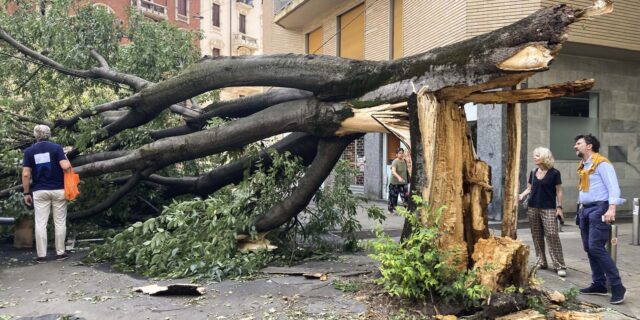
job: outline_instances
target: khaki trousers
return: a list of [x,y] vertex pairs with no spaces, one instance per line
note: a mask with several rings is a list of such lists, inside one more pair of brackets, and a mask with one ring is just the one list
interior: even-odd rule
[[37,257],[45,257],[47,254],[47,226],[51,210],[53,207],[53,218],[55,230],[55,246],[57,255],[61,255],[65,253],[66,224],[67,210],[67,202],[64,196],[64,189],[58,190],[41,190],[33,192],[33,197],[35,213],[35,232]]

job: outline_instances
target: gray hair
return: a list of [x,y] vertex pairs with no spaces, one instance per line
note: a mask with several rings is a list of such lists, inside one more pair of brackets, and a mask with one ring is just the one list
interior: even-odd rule
[[533,152],[534,155],[538,154],[542,161],[542,165],[545,169],[549,169],[554,167],[555,160],[553,156],[551,151],[547,148],[543,147],[537,147]]
[[51,137],[51,132],[49,127],[45,125],[36,125],[34,128],[34,136],[38,141],[48,139]]

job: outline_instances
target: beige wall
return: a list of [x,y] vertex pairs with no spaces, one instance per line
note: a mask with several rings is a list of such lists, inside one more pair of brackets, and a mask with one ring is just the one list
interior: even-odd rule
[[[569,41],[590,44],[640,51],[640,1],[636,0],[623,0],[614,2],[614,12],[585,22],[578,23],[573,26],[569,35]],[[565,0],[559,1],[543,0],[543,5],[547,6],[559,3],[566,3],[575,7],[586,7],[591,5],[592,0]]]
[[511,24],[531,14],[541,8],[541,0],[521,0],[517,1],[509,0],[496,0],[492,1],[480,0],[468,0],[466,9],[467,21],[467,25],[466,34],[468,38],[483,34]]
[[[622,192],[622,197],[629,201],[620,210],[630,210],[630,199],[640,196],[640,76],[640,63],[560,54],[549,71],[540,73],[529,79],[529,87],[537,87],[542,85],[584,78],[596,78],[596,83],[592,91],[599,94],[598,138],[601,142],[601,153],[608,156],[610,146],[620,146],[627,151],[627,162],[613,162]],[[550,146],[550,122],[549,101],[528,104],[527,111],[527,167],[530,171],[534,166],[531,159],[531,153],[536,146]],[[577,157],[576,160],[556,160],[556,167],[562,174],[564,197],[563,204],[569,213],[575,211],[575,204],[577,200]],[[576,135],[585,132],[575,132]],[[573,145],[567,145],[568,149]]]
[[263,34],[264,44],[263,49],[265,54],[284,53],[305,53],[305,36],[298,30],[287,30],[274,23],[273,18],[273,4],[272,0],[265,0],[263,3],[263,9],[264,13],[263,20]]
[[[510,24],[529,15],[542,7],[563,3],[578,7],[585,7],[591,4],[592,0],[494,0],[462,0],[440,1],[404,0],[403,11],[403,46],[404,56],[416,54],[437,47],[449,44],[485,33]],[[578,23],[572,27],[569,36],[569,41],[640,51],[640,0],[615,1],[613,13],[585,22]],[[300,30],[286,30],[273,23],[272,7],[271,0],[264,0],[265,52],[304,52],[305,34],[321,26],[324,28],[324,54],[336,56],[336,17],[363,1],[345,0],[334,10],[319,17],[310,17],[309,23]],[[388,59],[390,47],[390,0],[366,0],[365,26],[365,58],[375,60]]]
[[423,52],[433,48],[457,42],[461,40],[465,39],[466,21],[466,12],[467,0],[435,1],[413,0],[405,0],[403,5],[404,17],[403,36],[404,52],[404,56],[408,56]]
[[365,3],[368,8],[365,13],[365,59],[372,60],[387,60],[390,56],[390,25],[391,21],[390,16],[391,13],[389,0],[382,1],[380,0],[376,2],[370,0]]

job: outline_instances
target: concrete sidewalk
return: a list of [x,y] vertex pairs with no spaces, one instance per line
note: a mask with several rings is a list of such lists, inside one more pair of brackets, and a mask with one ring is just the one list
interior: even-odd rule
[[[627,289],[626,299],[622,305],[613,305],[609,303],[610,296],[601,296],[579,295],[580,300],[599,305],[605,308],[609,308],[634,319],[640,319],[640,262],[640,246],[631,245],[631,235],[632,225],[630,221],[617,222],[618,228],[617,264],[623,283]],[[553,290],[563,291],[571,287],[582,288],[591,285],[591,273],[587,256],[583,249],[579,228],[573,223],[573,219],[567,219],[560,236],[562,242],[564,258],[568,268],[566,278],[558,277],[554,270],[540,270],[537,275],[544,280],[543,287]],[[530,256],[530,264],[536,261],[535,252],[529,228],[518,228],[518,238],[531,247]],[[605,314],[603,319],[621,319],[613,314]],[[548,262],[551,261],[547,251]]]
[[[602,306],[605,310],[603,314],[603,319],[640,319],[640,246],[631,245],[631,234],[632,226],[631,221],[627,215],[624,219],[617,222],[618,228],[618,242],[617,263],[623,283],[627,289],[625,302],[620,305],[613,305],[609,303],[610,296],[599,296],[579,295],[580,300]],[[551,290],[563,291],[573,287],[580,289],[589,286],[591,282],[591,273],[587,256],[583,249],[579,228],[575,225],[573,218],[567,218],[560,236],[562,242],[564,258],[568,268],[566,278],[557,277],[555,270],[539,270],[537,274],[544,282],[542,286]],[[522,223],[517,232],[517,237],[531,248],[529,262],[531,267],[536,260],[530,229],[526,223]],[[393,236],[399,235],[403,227],[404,219],[396,215],[388,215],[386,220],[383,224],[385,231]],[[367,218],[365,211],[361,210],[358,217],[363,227],[363,234],[377,225]],[[500,235],[500,223],[490,223],[490,227],[495,235]],[[367,206],[375,205],[386,209],[386,203],[381,201],[370,201]],[[547,249],[547,260],[551,262]],[[611,309],[610,313],[605,309]]]

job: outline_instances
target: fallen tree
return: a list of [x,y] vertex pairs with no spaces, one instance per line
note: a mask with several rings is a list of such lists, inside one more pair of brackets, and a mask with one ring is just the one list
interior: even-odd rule
[[[483,35],[394,61],[366,61],[327,56],[286,54],[282,55],[204,58],[167,79],[150,79],[114,70],[97,49],[88,50],[95,65],[68,67],[13,37],[1,26],[0,33],[4,48],[70,77],[98,79],[129,88],[130,94],[119,94],[116,100],[75,108],[75,114],[47,120],[57,133],[80,140],[68,154],[82,177],[98,177],[118,174],[121,184],[118,190],[90,208],[71,214],[76,217],[91,216],[103,212],[144,181],[168,187],[167,197],[187,192],[204,197],[227,184],[236,183],[244,170],[255,165],[257,158],[265,158],[266,153],[250,156],[246,152],[226,163],[214,163],[210,172],[195,176],[165,176],[156,174],[163,171],[180,174],[175,165],[232,152],[285,133],[299,132],[272,146],[279,150],[289,150],[303,157],[306,170],[289,195],[262,213],[253,225],[257,231],[269,231],[291,221],[309,202],[320,185],[325,180],[344,149],[355,136],[371,132],[394,133],[412,148],[413,163],[412,188],[433,206],[447,206],[447,216],[442,222],[442,245],[459,247],[461,267],[471,266],[479,240],[488,237],[485,208],[491,196],[489,167],[475,155],[461,105],[468,102],[509,104],[511,123],[518,124],[517,103],[538,101],[577,93],[591,88],[595,80],[580,80],[537,88],[515,89],[518,83],[536,73],[546,70],[566,39],[570,24],[612,10],[610,1],[598,1],[593,7],[581,8],[559,5],[543,9],[513,24]],[[235,86],[264,86],[283,87],[253,97],[214,103],[204,108],[185,102],[214,90]],[[132,148],[122,143],[130,132],[166,117],[169,110],[183,121],[173,127],[152,130],[147,138]],[[520,253],[501,251],[495,254],[515,257],[499,267],[510,283],[520,283],[522,279],[512,275],[525,266]],[[502,235],[515,238],[514,205],[506,202]],[[505,186],[517,186],[516,165],[510,165]],[[509,130],[513,151],[520,147],[515,127]],[[39,122],[27,114],[6,110],[22,121]],[[81,139],[83,124],[94,123],[90,137]],[[12,140],[15,147],[24,146],[26,138]],[[228,119],[211,125],[213,117]],[[511,262],[518,266],[510,271]]]

